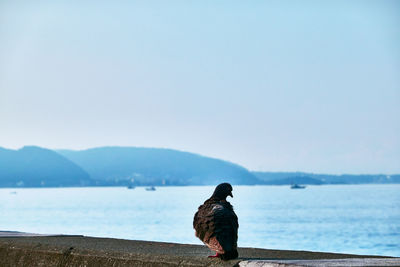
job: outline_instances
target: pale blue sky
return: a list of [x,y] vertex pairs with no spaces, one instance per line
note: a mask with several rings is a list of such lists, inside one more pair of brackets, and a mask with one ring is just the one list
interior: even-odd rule
[[10,148],[32,145],[54,148],[80,149],[110,145],[173,148],[232,161],[252,170],[277,171],[306,171],[322,173],[400,173],[400,1],[140,1],[10,1],[0,1],[0,146]]

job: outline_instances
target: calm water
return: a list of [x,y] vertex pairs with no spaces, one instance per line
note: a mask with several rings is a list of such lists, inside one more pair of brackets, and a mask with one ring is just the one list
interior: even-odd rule
[[[285,186],[234,186],[234,198],[229,200],[234,206],[239,219],[239,246],[283,249],[321,251],[396,256],[400,256],[400,185],[331,185],[327,186],[309,186],[303,190],[293,190]],[[12,230],[38,233],[57,234],[81,234],[91,236],[201,244],[194,236],[192,225],[192,219],[197,208],[212,192],[215,187],[207,186],[196,187],[162,187],[153,192],[146,191],[141,187],[131,190],[124,188],[64,188],[42,189],[0,189],[0,230]]]

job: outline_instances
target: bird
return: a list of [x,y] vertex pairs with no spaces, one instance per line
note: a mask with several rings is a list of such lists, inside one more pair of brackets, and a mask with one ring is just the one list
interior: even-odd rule
[[211,197],[204,202],[198,209],[194,216],[193,223],[193,227],[195,230],[195,236],[199,238],[207,247],[216,252],[216,255],[208,256],[212,258],[219,258],[223,260],[228,260],[238,258],[237,244],[239,223],[238,225],[238,218],[233,209],[233,206],[226,200],[227,196],[231,196],[233,198],[232,190],[233,190],[232,186],[228,183],[220,183],[215,189]]

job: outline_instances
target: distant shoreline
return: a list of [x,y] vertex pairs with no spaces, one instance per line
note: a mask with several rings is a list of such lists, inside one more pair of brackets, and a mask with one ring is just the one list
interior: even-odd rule
[[197,154],[170,149],[130,147],[100,147],[80,151],[66,150],[54,150],[33,146],[26,146],[18,150],[12,150],[0,148],[0,187],[24,188],[102,186],[178,186],[201,185],[215,185],[226,181],[234,185],[287,185],[294,184],[311,185],[334,184],[400,184],[400,174],[320,174],[304,172],[269,172],[251,171],[237,164],[220,159],[208,157]]
[[[21,189],[46,189],[69,188],[124,188],[128,189],[128,186],[116,185],[107,185],[101,186],[92,185],[90,186],[45,186],[37,187],[33,186],[29,187],[0,187],[0,189],[8,189],[12,190]],[[302,185],[319,187],[326,186],[345,186],[368,185],[400,185],[400,183],[366,183],[362,184],[322,184],[318,185],[310,184],[300,184]],[[214,184],[207,185],[159,185],[155,186],[156,188],[171,187],[200,187],[207,186],[211,187],[216,185]],[[251,187],[256,186],[263,186],[286,187],[290,187],[290,184],[257,184],[253,185],[233,185],[236,186],[247,186]],[[141,188],[145,189],[149,185],[142,185],[136,186],[131,190],[135,190],[135,188]]]

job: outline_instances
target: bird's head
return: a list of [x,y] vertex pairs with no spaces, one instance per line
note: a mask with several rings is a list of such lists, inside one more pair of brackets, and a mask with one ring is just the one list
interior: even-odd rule
[[213,197],[222,200],[226,200],[226,197],[229,196],[233,197],[232,190],[233,190],[232,186],[228,183],[221,183],[216,187],[214,192],[212,196]]

